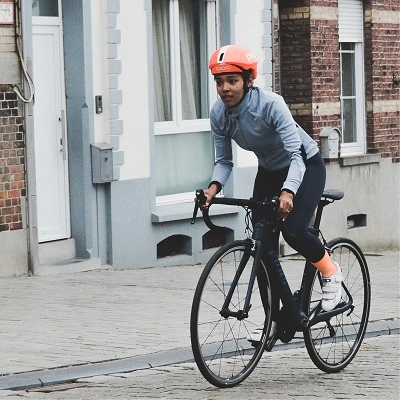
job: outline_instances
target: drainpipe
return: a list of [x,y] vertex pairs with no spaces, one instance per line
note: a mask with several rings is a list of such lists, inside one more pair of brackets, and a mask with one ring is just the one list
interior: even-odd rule
[[[39,264],[39,244],[38,233],[37,210],[36,179],[34,130],[33,119],[33,107],[32,103],[24,104],[25,128],[25,140],[26,162],[26,190],[27,206],[28,240],[28,272],[33,275]],[[31,70],[32,61],[29,60],[28,68]]]
[[16,40],[22,72],[22,85],[24,93],[23,95],[16,86],[14,90],[23,102],[24,127],[26,188],[26,206],[27,224],[28,272],[33,275],[35,270],[39,265],[39,249],[38,234],[37,211],[36,180],[35,153],[34,131],[33,108],[34,98],[33,94],[34,88],[31,80],[32,72],[32,4],[31,0],[23,2],[15,0],[15,14]]

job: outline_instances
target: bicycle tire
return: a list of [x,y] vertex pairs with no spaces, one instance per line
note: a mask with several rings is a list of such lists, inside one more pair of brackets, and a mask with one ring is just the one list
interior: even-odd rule
[[[329,322],[331,326],[326,322],[321,322],[305,330],[304,335],[305,344],[310,357],[316,366],[323,371],[329,373],[339,372],[347,366],[355,356],[362,342],[367,328],[370,306],[371,289],[368,268],[365,258],[361,250],[352,240],[345,238],[335,238],[326,245],[331,251],[331,258],[340,265],[343,273],[344,283],[353,299],[353,309],[332,318]],[[317,270],[309,292],[307,304],[310,311],[320,301],[322,296],[320,275]],[[349,295],[342,289],[342,300],[347,303]]]
[[[272,294],[269,276],[265,262],[261,261],[258,274],[252,291],[251,306],[248,318],[240,320],[235,317],[221,317],[220,312],[238,266],[239,262],[244,255],[250,256],[236,286],[229,308],[234,311],[242,309],[248,286],[249,278],[253,263],[252,245],[250,240],[238,240],[223,246],[214,254],[206,265],[199,280],[194,296],[192,305],[190,327],[192,349],[197,366],[204,377],[208,382],[220,388],[232,387],[244,381],[254,369],[262,356],[271,325],[271,299]],[[247,336],[256,328],[263,327],[263,332],[260,342],[251,344]],[[260,292],[259,287],[264,286]]]

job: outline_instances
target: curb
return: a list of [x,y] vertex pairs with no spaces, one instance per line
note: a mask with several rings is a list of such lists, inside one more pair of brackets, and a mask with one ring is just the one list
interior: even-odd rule
[[[194,362],[191,348],[188,347],[144,355],[80,365],[76,365],[43,370],[26,372],[6,375],[0,377],[0,390],[24,390],[41,387],[66,383],[80,379],[103,375],[109,375],[119,373],[128,373],[141,370],[188,362]],[[399,319],[394,318],[389,320],[374,321],[370,321],[364,338],[376,337],[384,335],[389,335],[400,334],[400,328]],[[301,339],[295,340],[289,343],[276,344],[273,351],[281,351],[304,347],[304,341]]]

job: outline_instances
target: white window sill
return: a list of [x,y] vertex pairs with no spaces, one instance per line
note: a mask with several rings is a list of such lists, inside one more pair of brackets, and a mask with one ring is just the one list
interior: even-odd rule
[[[157,206],[151,215],[151,221],[154,223],[159,223],[189,219],[192,219],[194,207],[194,202],[188,202],[186,203],[181,203],[169,205],[163,205]],[[214,215],[220,215],[237,214],[239,211],[239,207],[236,207],[216,204],[211,207],[210,214],[211,218]],[[199,211],[196,218],[201,218],[201,212]]]
[[359,165],[375,163],[379,163],[381,158],[380,154],[361,154],[363,155],[346,156],[340,157],[339,162],[342,167]]

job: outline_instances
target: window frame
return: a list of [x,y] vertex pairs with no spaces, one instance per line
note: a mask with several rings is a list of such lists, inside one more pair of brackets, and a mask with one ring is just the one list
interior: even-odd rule
[[[157,136],[187,133],[200,133],[209,134],[211,130],[209,118],[204,118],[188,120],[183,119],[180,65],[179,20],[179,0],[169,0],[169,8],[170,26],[169,37],[171,48],[171,97],[172,121],[154,121],[154,132],[155,140],[157,140]],[[206,59],[218,46],[220,42],[220,22],[219,18],[220,0],[198,0],[205,3],[205,15],[201,16],[199,23],[206,27],[207,33],[206,48],[200,50]],[[180,203],[193,201],[193,191],[160,196],[156,196],[156,205],[163,205]],[[203,78],[207,80],[208,104],[212,105],[217,99],[217,95],[214,82],[205,65],[201,72]]]
[[366,154],[366,106],[365,83],[364,45],[363,28],[363,5],[361,0],[339,0],[338,4],[339,10],[339,48],[340,70],[340,113],[341,125],[343,129],[343,119],[344,115],[343,100],[349,97],[343,95],[342,54],[351,52],[348,50],[342,50],[342,45],[346,43],[354,45],[354,61],[353,80],[355,91],[354,95],[355,103],[355,123],[356,141],[349,143],[343,143],[344,136],[342,133],[341,144],[341,155],[346,156]]
[[[344,127],[344,113],[343,100],[351,98],[355,100],[355,123],[356,141],[348,143],[344,143],[344,136],[342,131],[341,150],[341,155],[349,155],[364,154],[366,150],[366,135],[365,112],[365,97],[364,74],[363,47],[363,42],[350,42],[340,41],[340,48],[340,110],[341,126]],[[355,91],[353,96],[344,96],[343,93],[342,55],[347,53],[348,54],[354,54],[354,66],[353,71],[354,87]],[[342,45],[345,43],[350,43],[354,45],[354,50],[342,50]]]

